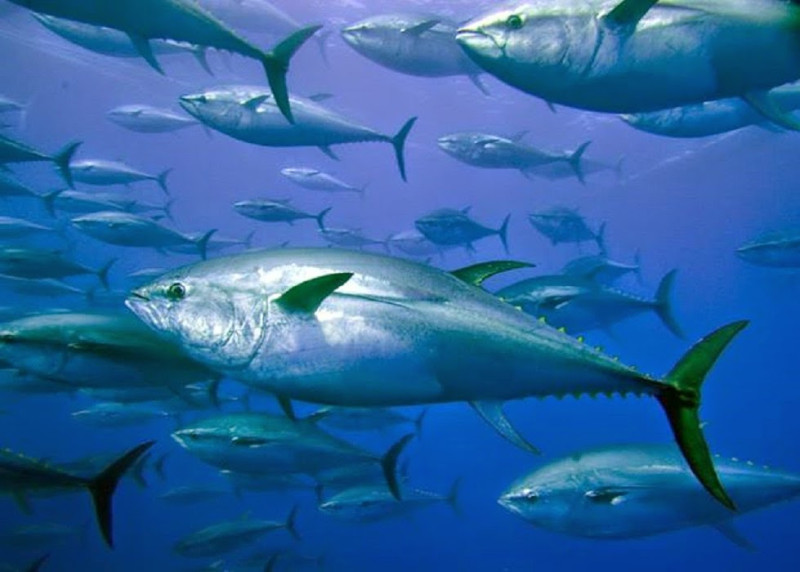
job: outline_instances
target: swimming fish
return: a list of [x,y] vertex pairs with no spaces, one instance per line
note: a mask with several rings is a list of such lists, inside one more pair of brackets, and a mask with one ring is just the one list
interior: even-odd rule
[[73,182],[70,166],[71,159],[81,142],[73,142],[68,144],[51,156],[23,143],[4,136],[0,134],[0,168],[8,164],[24,162],[53,162],[61,175],[67,184],[72,188]]

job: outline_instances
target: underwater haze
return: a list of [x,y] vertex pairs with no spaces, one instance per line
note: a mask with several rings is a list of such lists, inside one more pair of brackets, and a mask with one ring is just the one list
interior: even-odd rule
[[[485,396],[360,403],[370,410],[318,411],[331,399],[308,400],[303,386],[283,400],[269,391],[278,374],[255,375],[183,336],[183,325],[135,305],[163,273],[209,258],[230,283],[249,278],[233,255],[252,249],[311,248],[324,266],[326,252],[363,251],[450,271],[500,259],[527,263],[477,282],[487,322],[452,351],[466,364],[490,331],[492,317],[508,310],[488,294],[518,307],[507,321],[574,338],[646,373],[656,387],[694,343],[726,323],[750,321],[705,378],[699,420],[712,454],[794,477],[799,476],[800,393],[797,339],[800,252],[799,137],[792,109],[775,110],[767,81],[736,97],[754,123],[700,137],[675,137],[635,128],[617,114],[581,109],[513,87],[457,43],[455,29],[502,9],[489,0],[199,0],[147,2],[155,12],[170,4],[204,21],[211,28],[174,38],[207,46],[163,45],[141,27],[116,32],[128,51],[126,58],[97,53],[56,34],[19,2],[0,2],[0,446],[33,459],[32,466],[0,458],[0,569],[56,571],[288,570],[549,571],[796,570],[800,486],[735,513],[704,491],[693,476],[684,481],[714,509],[703,514],[694,502],[666,532],[599,538],[552,501],[557,531],[497,503],[515,481],[549,464],[598,447],[665,444],[675,441],[655,390],[596,390],[533,391],[499,397],[486,390],[508,381],[482,368]],[[310,321],[336,289],[416,315],[426,305],[449,308],[457,304],[416,275],[380,294],[320,286],[304,274],[302,288],[269,295],[273,315]],[[90,497],[95,477],[133,446],[156,441],[122,473],[113,500],[113,550],[107,544]],[[643,498],[635,476],[582,494],[609,527],[631,503],[646,517],[662,483]],[[286,76],[293,125],[265,73],[270,61],[231,40],[266,50],[312,24],[323,27],[295,46]],[[262,336],[253,316],[213,299],[191,320],[213,347],[225,334],[216,329],[216,313],[229,311],[243,326],[224,340]],[[542,0],[531,5],[590,5],[605,15],[617,5],[637,6],[614,33],[637,35],[652,18],[653,2]],[[397,38],[433,42],[440,69],[428,60],[410,74],[401,48],[376,51]],[[359,21],[402,12],[391,33],[356,47]],[[596,255],[589,263],[631,266],[608,276],[596,268],[562,272],[571,260]],[[504,290],[536,276],[539,298],[514,302]],[[737,254],[737,249],[758,240],[782,243],[768,256]],[[168,279],[167,299],[175,304],[194,283]],[[241,117],[279,126],[257,134],[238,131]],[[189,536],[221,522],[234,539]],[[270,428],[248,433],[249,414],[271,414]],[[501,400],[511,429],[501,436],[491,412]],[[568,363],[542,366],[543,375],[575,377]],[[40,158],[14,159],[14,141],[41,152]],[[209,420],[230,424],[220,442],[199,443],[216,429]],[[62,322],[70,314],[111,316],[110,322]],[[267,471],[266,450],[295,438]],[[355,282],[362,265],[328,270]],[[556,221],[550,235],[533,223],[532,213]],[[456,134],[478,134],[459,148],[441,139]],[[169,112],[147,122],[147,111],[120,107],[146,106]],[[294,338],[279,347],[277,359],[296,350]],[[57,156],[70,142],[81,142],[72,155]],[[41,331],[19,320],[49,320]],[[673,470],[692,474],[677,454]],[[765,10],[790,2],[758,0]],[[352,371],[377,367],[365,358]],[[500,370],[505,353],[488,358]],[[136,51],[153,56],[163,74]],[[698,0],[667,2],[697,8]]]

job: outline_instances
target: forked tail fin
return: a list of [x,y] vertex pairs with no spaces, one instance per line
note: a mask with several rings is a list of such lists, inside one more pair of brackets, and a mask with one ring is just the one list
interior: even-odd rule
[[737,321],[722,327],[703,338],[687,351],[664,379],[665,386],[657,398],[667,416],[677,443],[692,472],[703,486],[712,496],[729,509],[736,510],[734,503],[728,495],[719,479],[706,441],[700,423],[698,413],[701,401],[701,386],[707,374],[725,348],[742,329],[748,325],[748,321]]
[[68,144],[57,152],[52,159],[66,183],[70,188],[74,188],[74,184],[70,167],[71,160],[74,154],[82,142],[78,141]]
[[407,181],[404,150],[406,140],[410,131],[417,119],[417,117],[413,117],[408,120],[394,136],[390,140],[394,150],[398,167],[403,181]]
[[684,339],[685,336],[674,316],[672,307],[671,298],[676,270],[672,270],[663,277],[657,289],[655,311],[664,324],[673,334],[679,338]]
[[263,53],[261,61],[267,76],[271,91],[277,106],[283,115],[291,123],[295,123],[291,110],[286,78],[291,58],[302,45],[323,26],[314,25],[293,32],[268,52]]
[[135,462],[153,445],[155,441],[148,441],[135,447],[124,454],[108,466],[98,475],[87,482],[87,486],[91,494],[95,510],[95,515],[103,537],[109,547],[113,548],[112,519],[112,498],[120,479]]

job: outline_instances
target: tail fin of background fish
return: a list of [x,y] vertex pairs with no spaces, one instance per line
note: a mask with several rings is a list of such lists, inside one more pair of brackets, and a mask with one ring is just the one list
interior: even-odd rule
[[415,435],[419,439],[421,436],[423,422],[426,417],[428,412],[428,408],[426,406],[421,412],[414,420]]
[[101,284],[102,284],[106,291],[110,291],[111,290],[108,278],[108,275],[111,268],[117,260],[116,258],[112,258],[105,263],[96,273]]
[[317,42],[320,53],[321,58],[327,67],[330,65],[327,49],[327,43],[329,39],[332,35],[332,32],[326,30],[317,35],[316,35],[315,39]]
[[144,472],[150,459],[151,455],[150,453],[146,453],[139,458],[132,466],[130,470],[131,476],[140,489],[145,489],[148,487],[148,483],[145,477]]
[[655,299],[656,303],[655,310],[657,314],[666,327],[677,337],[684,339],[685,335],[675,319],[672,311],[671,296],[675,277],[677,270],[672,270],[663,277],[658,287]]
[[748,321],[737,321],[722,327],[703,338],[687,351],[664,379],[665,386],[656,397],[666,413],[676,441],[692,472],[707,491],[722,504],[733,511],[737,509],[725,490],[718,477],[700,422],[698,412],[701,402],[701,388],[707,374],[727,346],[742,329],[748,325]]
[[585,142],[581,145],[570,155],[568,160],[570,165],[579,181],[583,184],[585,184],[585,179],[582,164],[582,158],[587,148],[591,145],[592,141],[590,140]]
[[71,160],[74,154],[82,142],[78,141],[76,142],[72,142],[66,145],[53,156],[53,161],[57,167],[62,177],[70,188],[74,188],[74,184],[70,167]]
[[294,505],[287,518],[285,523],[285,527],[290,534],[298,541],[302,539],[297,530],[296,525],[296,518],[298,510],[298,505]]
[[320,230],[325,230],[324,219],[325,217],[329,212],[332,208],[333,207],[329,207],[327,208],[322,210],[315,218],[319,227]]
[[174,222],[173,214],[172,212],[172,208],[175,202],[175,199],[170,199],[159,209],[163,212],[167,219]]
[[207,251],[208,243],[211,238],[213,234],[217,232],[217,229],[211,229],[195,241],[199,254],[204,261],[207,257]]
[[288,71],[291,58],[302,45],[323,26],[315,25],[295,31],[283,40],[268,52],[263,53],[261,61],[267,76],[271,91],[279,110],[290,123],[294,123],[294,119],[291,111],[288,90],[286,82],[286,75]]
[[56,217],[55,206],[55,201],[59,195],[63,193],[67,189],[60,189],[38,196],[42,201],[43,205],[45,209],[51,217]]
[[507,241],[507,237],[508,225],[510,220],[511,214],[508,214],[505,218],[500,228],[498,229],[497,233],[503,245],[506,254],[510,253]]
[[406,121],[406,122],[396,134],[390,140],[393,146],[396,158],[396,160],[403,182],[407,181],[404,151],[405,142],[409,133],[417,119],[417,117],[413,117]]
[[381,459],[380,462],[388,487],[393,496],[397,501],[402,500],[397,470],[398,460],[403,451],[409,442],[414,438],[414,434],[407,434],[393,444]]
[[87,486],[91,494],[95,510],[96,518],[103,537],[107,545],[113,549],[112,512],[112,499],[120,479],[133,464],[153,445],[155,441],[148,441],[137,446],[127,452],[113,462],[94,478],[87,482]]
[[166,183],[168,177],[172,170],[170,167],[162,172],[156,177],[156,181],[159,186],[166,195],[170,195],[170,193]]
[[463,516],[463,512],[460,503],[460,497],[462,480],[461,476],[453,482],[445,499],[447,503],[459,517]]
[[253,244],[253,241],[256,231],[252,231],[246,235],[242,241],[242,245],[248,250],[252,248]]
[[603,256],[607,256],[607,250],[605,240],[606,227],[606,223],[604,221],[600,226],[596,235],[595,236],[595,241],[600,251]]

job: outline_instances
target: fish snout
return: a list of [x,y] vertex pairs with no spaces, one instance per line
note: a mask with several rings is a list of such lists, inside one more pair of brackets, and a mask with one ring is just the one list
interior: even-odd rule
[[483,30],[481,27],[468,25],[457,30],[456,35],[456,41],[469,56],[477,56],[481,58],[496,59],[504,56],[504,46],[500,45],[493,35]]

